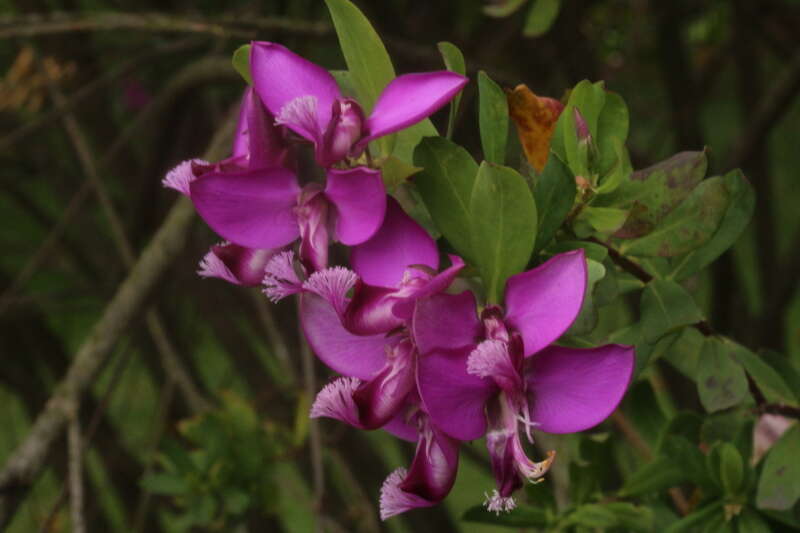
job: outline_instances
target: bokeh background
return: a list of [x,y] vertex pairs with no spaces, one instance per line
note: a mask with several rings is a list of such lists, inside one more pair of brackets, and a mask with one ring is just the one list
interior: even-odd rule
[[[0,0],[0,312],[0,464],[21,441],[140,253],[163,222],[177,195],[161,186],[162,175],[180,161],[204,155],[217,137],[217,154],[244,83],[230,65],[231,52],[251,39],[275,41],[331,69],[345,68],[324,2],[317,0],[252,1]],[[444,505],[380,523],[376,511],[379,486],[391,470],[410,461],[414,448],[379,432],[363,433],[327,420],[311,427],[305,417],[311,398],[292,300],[272,305],[257,291],[197,277],[196,264],[216,238],[197,218],[181,242],[182,251],[116,343],[77,416],[85,469],[85,512],[88,531],[313,531],[315,521],[329,531],[506,531],[460,521],[463,511],[479,502],[493,485],[482,444],[466,445],[456,487]],[[483,1],[355,0],[380,33],[399,73],[444,68],[435,44],[449,40],[463,50],[471,79],[483,69],[504,88],[526,83],[538,94],[559,98],[580,79],[601,80],[627,100],[631,118],[629,147],[636,169],[652,164],[678,151],[707,148],[711,175],[741,166],[757,192],[755,216],[739,243],[691,286],[714,328],[746,345],[767,348],[800,357],[800,175],[800,2],[787,0],[562,0],[552,26],[537,37],[526,36],[526,7],[506,17],[487,17]],[[20,504],[7,530],[15,533],[69,531],[67,432],[49,454],[43,474],[14,494]],[[475,83],[467,87],[453,137],[479,155]],[[663,372],[686,405],[697,405],[695,389],[666,363]],[[210,468],[194,477],[164,475],[199,454]],[[317,388],[330,376],[319,363],[313,370]],[[448,119],[444,110],[432,118],[440,130]]]

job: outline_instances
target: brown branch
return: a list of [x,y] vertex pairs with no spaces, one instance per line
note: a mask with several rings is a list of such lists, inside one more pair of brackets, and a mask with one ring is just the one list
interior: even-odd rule
[[[77,155],[81,166],[100,204],[105,217],[110,226],[113,242],[126,268],[130,269],[135,263],[135,251],[127,235],[121,218],[118,214],[108,191],[100,177],[86,137],[72,112],[68,111],[63,116],[64,126]],[[147,328],[159,353],[164,370],[177,385],[192,410],[196,413],[206,410],[209,404],[199,391],[181,362],[173,343],[167,334],[160,314],[155,307],[146,312],[146,322]],[[66,100],[57,86],[42,67],[42,72],[52,99],[57,106],[63,106]]]
[[73,533],[85,533],[86,529],[86,525],[83,510],[83,469],[80,421],[77,412],[78,408],[77,404],[74,408],[71,419],[69,423],[68,440],[69,470],[69,484],[71,525]]
[[[128,325],[140,312],[148,297],[171,263],[183,249],[189,229],[194,218],[194,210],[190,200],[181,197],[176,203],[115,294],[75,355],[67,372],[55,389],[44,409],[37,417],[26,437],[8,457],[0,473],[0,529],[6,527],[12,518],[21,498],[33,483],[42,469],[48,454],[67,422],[71,405],[94,383],[94,379]],[[217,160],[228,146],[224,135],[217,135],[205,157]]]
[[785,405],[787,404],[763,404],[758,407],[758,409],[761,413],[779,415],[790,418],[800,419],[800,407]]
[[[106,168],[120,152],[122,148],[136,136],[142,126],[162,114],[164,110],[182,94],[199,85],[223,79],[235,80],[238,76],[230,66],[230,62],[226,58],[210,57],[190,64],[176,74],[158,95],[117,138],[97,165],[100,170]],[[22,289],[25,285],[46,262],[73,221],[81,212],[82,207],[92,191],[90,180],[85,180],[80,188],[70,200],[61,217],[34,254],[0,296],[0,314],[6,312],[11,304],[15,293]]]
[[72,94],[68,96],[63,104],[28,121],[23,125],[0,139],[0,152],[8,148],[59,118],[65,113],[74,109],[94,95],[100,90],[129,73],[139,66],[158,57],[162,57],[166,54],[187,50],[201,41],[195,37],[189,37],[178,41],[158,46],[112,69],[83,86]]
[[327,23],[277,17],[222,16],[213,21],[195,16],[176,16],[159,12],[141,13],[115,12],[99,13],[79,13],[56,12],[44,14],[35,13],[0,17],[0,39],[15,37],[35,37],[45,35],[94,31],[132,30],[161,33],[201,33],[223,38],[255,39],[258,35],[258,31],[273,32],[282,32],[308,36],[321,36],[331,33],[331,26]]

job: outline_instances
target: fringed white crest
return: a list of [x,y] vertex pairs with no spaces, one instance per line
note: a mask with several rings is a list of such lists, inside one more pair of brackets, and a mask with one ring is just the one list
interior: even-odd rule
[[313,273],[303,285],[303,289],[316,294],[328,301],[340,315],[343,312],[347,302],[347,293],[355,284],[358,279],[357,273],[344,267],[337,266],[318,271]]
[[208,162],[199,159],[185,160],[179,164],[168,172],[162,182],[163,186],[173,189],[187,196],[190,194],[190,183],[196,179],[192,169],[193,164],[208,165]]
[[287,296],[301,292],[303,283],[300,279],[295,269],[294,261],[295,257],[293,251],[284,251],[274,256],[267,264],[265,268],[265,276],[263,282],[264,288],[263,292],[274,304]]
[[508,344],[500,340],[487,340],[479,344],[470,354],[467,361],[467,372],[478,377],[484,378],[506,373],[506,366],[510,365],[508,354]]
[[408,473],[405,467],[399,467],[388,476],[381,487],[380,499],[379,503],[381,520],[384,520],[413,508],[420,507],[420,497],[416,495],[405,492],[400,488],[400,484],[404,481]]
[[491,495],[484,493],[485,497],[483,504],[489,512],[495,512],[497,516],[502,512],[509,512],[516,508],[516,503],[513,497],[502,497],[499,493],[497,489],[494,489]]
[[321,389],[311,407],[309,415],[312,419],[322,417],[333,418],[358,427],[358,409],[353,399],[353,394],[361,383],[359,379],[351,377],[342,377],[328,384]]
[[[213,247],[201,260],[198,266],[199,268],[197,272],[199,276],[206,278],[219,278],[235,284],[241,283],[220,258],[214,252]],[[224,246],[229,243],[223,242],[217,246]]]

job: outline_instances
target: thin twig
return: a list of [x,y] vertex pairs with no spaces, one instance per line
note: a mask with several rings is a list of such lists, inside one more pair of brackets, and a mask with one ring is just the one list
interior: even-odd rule
[[[130,322],[139,314],[149,295],[168,267],[183,249],[189,229],[194,218],[194,210],[190,200],[181,197],[176,203],[126,278],[122,283],[85,340],[78,349],[65,375],[57,386],[42,412],[38,415],[27,435],[8,457],[0,473],[0,529],[7,526],[22,498],[39,474],[50,450],[63,429],[69,414],[69,405],[88,388]],[[218,134],[212,142],[206,159],[219,159],[228,142],[227,136]]]
[[88,83],[67,97],[63,105],[57,106],[49,111],[39,115],[0,139],[0,152],[6,149],[59,118],[66,112],[74,109],[98,91],[131,72],[137,67],[157,57],[162,58],[164,55],[188,49],[200,42],[198,37],[190,37],[163,45],[158,46],[112,69]]
[[[72,112],[68,110],[63,117],[64,125],[79,159],[82,168],[96,195],[111,230],[112,239],[126,268],[130,269],[135,263],[135,254],[134,249],[126,234],[122,220],[115,208],[109,193],[100,177],[86,137]],[[193,412],[201,412],[210,405],[197,388],[180,360],[173,343],[167,334],[160,314],[156,308],[151,308],[146,315],[146,326],[159,354],[166,373],[175,381]],[[51,96],[55,104],[60,107],[64,106],[65,98],[57,86],[42,69]]]
[[[113,393],[119,390],[117,386],[122,377],[133,352],[128,345],[119,357],[119,361],[114,368],[101,400],[95,409],[82,441],[81,452],[85,453],[89,447],[102,418],[110,403]],[[53,504],[46,518],[39,529],[39,533],[47,533],[52,530],[54,521],[61,506],[67,498],[68,492],[66,486],[62,486],[62,490],[56,500]]]
[[[109,165],[127,143],[133,139],[143,125],[161,114],[165,108],[180,95],[197,85],[228,78],[233,79],[237,76],[226,59],[212,57],[200,60],[189,65],[180,71],[168,82],[163,90],[122,132],[97,165],[98,169],[103,169]],[[46,262],[73,221],[82,211],[83,204],[89,198],[92,188],[90,181],[86,179],[70,200],[58,221],[40,246],[11,283],[0,296],[0,315],[7,311],[14,297]]]
[[[251,40],[258,36],[258,31],[276,31],[308,36],[321,36],[331,33],[331,26],[327,23],[277,17],[221,17],[213,21],[194,16],[176,16],[158,12],[142,13],[116,12],[104,13],[76,13],[54,12],[46,14],[35,13],[0,17],[0,39],[15,37],[33,37],[45,35],[93,31],[112,31],[124,29],[162,33],[202,33],[224,38],[236,38]],[[216,20],[222,20],[226,24],[219,24]],[[245,29],[240,26],[247,26],[253,29]]]
[[[321,518],[324,493],[324,470],[321,437],[317,418],[310,418],[309,423],[309,443],[312,471],[313,499],[312,508],[315,514],[315,531],[319,533],[323,531]],[[316,393],[314,359],[312,352],[301,331],[301,351],[304,382],[304,393],[309,399],[314,398]]]
[[71,523],[73,533],[85,533],[86,529],[83,508],[83,482],[82,449],[79,417],[77,411],[76,405],[69,424],[68,439],[68,451],[69,457],[68,466]]

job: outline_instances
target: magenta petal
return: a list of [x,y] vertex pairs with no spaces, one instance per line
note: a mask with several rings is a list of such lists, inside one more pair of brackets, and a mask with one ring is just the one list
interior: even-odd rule
[[550,433],[570,433],[585,430],[600,423],[612,413],[622,398],[630,382],[635,360],[633,347],[612,344],[590,349],[577,349],[553,346],[549,347],[527,360],[525,374],[529,389],[529,403],[532,421],[538,424],[537,429]]
[[405,320],[411,319],[413,315],[413,311],[417,301],[435,294],[445,291],[465,265],[463,261],[460,257],[453,255],[449,255],[452,264],[450,267],[439,273],[425,283],[405,293],[403,298],[394,305],[392,310],[394,315]]
[[487,425],[484,406],[488,398],[498,390],[489,379],[482,379],[467,373],[467,358],[474,345],[461,350],[449,353],[435,351],[420,357],[418,361],[417,378],[419,393],[425,408],[433,422],[451,437],[464,441],[477,439],[485,433]]
[[420,435],[412,465],[408,471],[402,468],[398,469],[389,476],[382,487],[380,501],[380,513],[383,520],[411,509],[432,506],[444,499],[450,491],[455,481],[458,468],[458,447],[459,443],[428,423],[426,428]]
[[250,61],[254,87],[269,111],[275,116],[279,116],[284,106],[297,99],[309,96],[316,98],[316,119],[320,136],[330,121],[333,103],[341,94],[335,80],[328,71],[290,51],[283,46],[275,43],[253,41],[251,50]]
[[233,157],[245,156],[249,154],[248,123],[248,117],[252,108],[252,97],[254,93],[252,87],[248,86],[243,95],[240,106],[238,118],[233,141],[232,152]]
[[360,281],[356,283],[353,295],[342,318],[346,329],[359,335],[371,335],[388,332],[402,325],[404,321],[393,313],[393,309],[397,300],[395,289],[367,285]]
[[405,412],[401,411],[385,425],[381,428],[396,437],[411,442],[416,442],[418,438],[418,432],[415,424],[409,423]]
[[389,83],[379,97],[366,124],[367,135],[359,144],[365,144],[371,140],[410,126],[426,118],[447,103],[467,83],[468,79],[458,74],[448,71],[407,74],[399,76]]
[[231,242],[251,248],[271,248],[283,246],[297,238],[299,231],[294,210],[299,190],[295,177],[290,171],[282,169],[269,169],[235,173],[210,173],[192,182],[190,186],[191,197],[200,216],[219,234]]
[[256,249],[248,248],[229,243],[223,243],[213,246],[200,263],[199,275],[203,277],[213,277],[220,278],[235,284],[247,286],[257,286],[261,284],[265,274],[265,267],[278,250],[272,249]]
[[287,146],[282,134],[280,127],[275,124],[275,118],[265,107],[256,93],[251,89],[247,95],[249,102],[249,112],[247,117],[248,131],[247,130],[249,163],[251,169],[278,167],[283,165],[287,152]]
[[[422,356],[434,350],[444,351],[464,349],[474,349],[482,332],[482,326],[478,319],[476,312],[476,302],[473,294],[469,290],[456,295],[440,293],[417,301],[413,319],[413,336],[419,352]],[[466,361],[464,371],[466,371]]]
[[303,330],[311,348],[324,363],[334,370],[346,376],[367,380],[371,379],[386,363],[385,346],[392,342],[383,335],[363,336],[354,335],[344,329],[334,308],[322,298],[312,293],[304,293],[300,299],[300,313]]
[[438,252],[436,244],[423,228],[407,215],[394,198],[386,197],[386,212],[383,223],[377,233],[369,240],[352,248],[350,258],[352,266],[366,284],[387,287],[397,287],[401,280],[406,269],[412,265],[425,265],[435,270],[438,270]]
[[398,414],[404,412],[407,398],[415,387],[415,361],[416,355],[413,344],[406,338],[391,348],[391,352],[387,356],[387,365],[370,380],[362,384],[353,394],[353,398],[358,408],[359,418],[365,429],[376,429],[382,427]]
[[506,322],[517,329],[522,334],[525,355],[529,356],[554,342],[568,329],[577,316],[581,308],[587,283],[587,267],[583,249],[557,255],[541,265],[529,271],[512,276],[507,281],[505,294]]
[[336,236],[339,241],[346,245],[350,246],[362,243],[369,239],[377,232],[383,221],[386,210],[386,193],[380,172],[366,167],[358,167],[353,169],[343,170],[336,170],[332,169],[328,171],[325,195],[336,208]]

